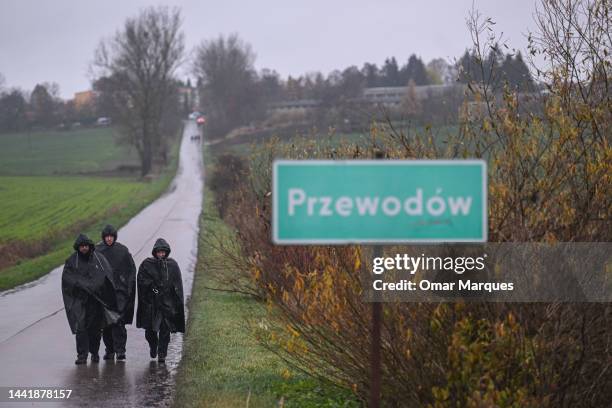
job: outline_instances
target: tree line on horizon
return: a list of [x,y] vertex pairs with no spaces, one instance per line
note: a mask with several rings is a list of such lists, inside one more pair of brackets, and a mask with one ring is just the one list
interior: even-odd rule
[[[59,85],[56,83],[44,82],[36,84],[32,91],[28,92],[17,88],[4,88],[2,79],[0,81],[0,132],[16,132],[34,128],[48,128],[57,126],[76,117],[76,109],[73,101],[63,101],[59,96]],[[80,117],[91,116],[91,112],[82,111]]]
[[[250,45],[235,34],[203,42],[196,50],[193,72],[197,79],[202,110],[209,116],[209,132],[212,137],[222,137],[234,127],[248,125],[266,118],[268,106],[280,102],[310,100],[317,105],[318,110],[309,121],[321,128],[337,125],[338,120],[343,121],[350,116],[346,104],[362,96],[364,88],[381,87],[407,87],[412,86],[465,84],[471,81],[489,80],[486,76],[478,76],[476,70],[478,63],[474,50],[466,51],[463,57],[453,64],[441,58],[434,59],[426,64],[415,53],[401,67],[395,57],[388,57],[380,67],[376,63],[365,62],[361,69],[354,65],[330,72],[327,76],[320,72],[313,72],[295,77],[282,78],[276,71],[268,69],[255,70],[255,54]],[[520,54],[503,53],[499,50],[490,55],[486,62],[494,72],[502,73],[498,84],[508,83],[511,88],[522,91],[533,90],[534,82],[528,67]],[[446,117],[452,110],[456,116],[459,106],[457,95],[450,90],[443,97],[425,102],[436,111],[443,111]],[[454,106],[449,109],[448,102]]]
[[[91,125],[99,116],[110,116],[121,130],[121,141],[134,146],[141,156],[143,175],[148,173],[155,158],[164,158],[167,151],[167,135],[175,133],[180,125],[180,117],[197,107],[207,115],[209,136],[222,137],[234,128],[264,121],[269,115],[268,107],[275,103],[308,99],[316,101],[319,110],[307,120],[320,127],[334,126],[351,115],[346,108],[347,102],[360,97],[366,87],[399,87],[463,83],[489,80],[477,68],[477,56],[468,50],[456,63],[450,63],[439,57],[426,64],[414,53],[402,64],[393,56],[385,59],[383,65],[367,62],[360,68],[354,65],[325,74],[317,72],[283,78],[273,69],[255,69],[255,54],[250,45],[235,34],[203,41],[196,49],[191,69],[200,97],[200,107],[179,104],[178,88],[187,84],[178,78],[177,69],[185,63],[186,55],[180,8],[151,7],[141,11],[139,15],[128,19],[115,36],[99,43],[92,64],[95,75],[92,86],[97,96],[95,105],[76,106],[74,100],[64,101],[59,98],[59,85],[52,83],[37,84],[31,93],[15,88],[6,88],[0,80],[0,132],[16,132],[30,129],[67,127],[76,122]],[[503,81],[518,89],[530,89],[534,82],[521,54],[505,54],[498,48],[490,53],[485,62],[502,74]],[[443,106],[448,101],[442,100],[428,104],[430,109],[457,113],[455,94],[442,97],[452,101],[453,107]],[[421,102],[409,101],[414,118],[422,111]]]

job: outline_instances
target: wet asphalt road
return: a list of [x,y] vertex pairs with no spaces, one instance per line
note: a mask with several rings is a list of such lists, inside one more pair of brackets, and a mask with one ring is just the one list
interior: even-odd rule
[[[172,334],[166,364],[160,364],[150,358],[144,330],[128,325],[127,361],[91,363],[75,366],[75,340],[70,331],[63,307],[61,292],[61,266],[39,280],[10,291],[0,293],[0,395],[3,387],[59,387],[73,390],[71,398],[63,401],[41,402],[35,405],[47,407],[58,406],[122,407],[137,406],[167,406],[171,404],[174,390],[174,377],[181,357],[182,334]],[[203,169],[200,143],[189,139],[198,132],[194,122],[187,122],[180,149],[179,169],[168,192],[143,210],[118,232],[118,241],[128,246],[138,266],[144,258],[150,256],[154,241],[159,237],[166,238],[172,249],[171,256],[177,260],[182,272],[184,291],[187,300],[191,290],[197,252],[198,220],[202,205]],[[0,401],[0,406],[32,406],[31,402],[12,403]],[[101,357],[105,349],[102,342],[100,349]],[[97,242],[100,237],[90,237]]]

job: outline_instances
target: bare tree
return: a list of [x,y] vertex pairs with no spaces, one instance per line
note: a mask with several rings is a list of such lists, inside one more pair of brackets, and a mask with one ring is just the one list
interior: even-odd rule
[[196,76],[201,79],[201,104],[203,109],[210,118],[210,130],[214,136],[222,136],[233,127],[249,123],[257,114],[259,96],[257,82],[257,76],[254,66],[255,55],[249,44],[243,42],[235,33],[227,37],[221,36],[213,40],[205,41],[196,49],[196,55],[193,70]]
[[415,86],[415,82],[412,80],[410,80],[405,94],[402,99],[401,108],[408,117],[408,118],[413,119],[422,113],[422,107],[421,102],[419,98],[416,93]]
[[154,156],[165,153],[164,131],[164,116],[173,108],[169,105],[173,99],[176,85],[175,72],[182,62],[184,54],[184,36],[180,30],[182,21],[179,9],[163,7],[150,7],[141,11],[137,17],[127,19],[123,28],[114,35],[110,40],[102,41],[96,50],[94,66],[100,70],[97,83],[99,90],[107,93],[105,98],[113,109],[115,121],[122,127],[125,140],[136,148],[141,158],[141,174],[146,175],[151,171]]
[[[586,130],[596,138],[602,140],[610,137],[609,128],[612,117],[612,99],[610,95],[610,75],[612,71],[612,2],[608,0],[584,0],[580,1],[558,0],[542,0],[535,15],[538,31],[529,35],[529,49],[532,67],[548,85],[548,90],[560,98],[564,108],[573,113],[573,119],[581,123],[580,130]],[[581,116],[585,109],[597,113],[585,120]],[[533,61],[539,56],[549,64],[543,67]]]
[[26,99],[23,94],[19,89],[12,89],[0,94],[0,132],[7,132],[20,131],[25,129],[27,125],[27,104]]

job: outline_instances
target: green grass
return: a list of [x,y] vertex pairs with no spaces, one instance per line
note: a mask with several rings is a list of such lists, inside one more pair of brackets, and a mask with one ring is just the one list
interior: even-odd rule
[[[299,143],[302,141],[310,141],[314,140],[332,146],[337,146],[344,142],[355,143],[363,145],[367,142],[369,136],[359,133],[351,133],[349,134],[317,135],[315,136],[308,134],[301,136],[284,137],[279,139],[279,144],[286,144]],[[215,155],[227,153],[242,157],[247,157],[252,153],[253,148],[265,143],[267,138],[260,139],[253,141],[243,138],[237,139],[230,139],[226,141],[222,141],[211,146],[211,149]]]
[[135,214],[161,194],[166,188],[173,173],[169,170],[166,175],[150,183],[146,183],[116,179],[100,179],[69,177],[0,177],[0,248],[7,244],[36,245],[43,241],[44,252],[38,256],[21,259],[16,265],[0,270],[0,290],[5,290],[41,277],[55,267],[62,264],[65,259],[72,251],[72,244],[77,233],[84,230],[95,242],[99,237],[99,232],[106,223],[110,223],[118,227],[126,223]]
[[6,152],[12,152],[16,155],[24,146],[24,134],[0,135],[5,148],[0,150],[0,168],[8,173],[35,174],[22,176],[0,175],[0,252],[4,253],[4,262],[0,262],[0,292],[41,277],[63,262],[72,251],[72,244],[77,233],[85,232],[94,240],[98,239],[101,228],[107,223],[120,227],[147,205],[165,191],[175,173],[178,161],[179,138],[175,140],[170,156],[170,163],[156,178],[149,182],[117,177],[54,176],[53,172],[64,174],[77,173],[96,168],[100,170],[112,170],[117,163],[125,164],[133,159],[125,146],[116,146],[111,128],[62,132],[37,132],[36,137],[42,141],[36,149],[42,149],[44,145],[48,150],[35,152],[31,157],[32,168]]
[[[372,141],[369,134],[365,132],[353,132],[349,133],[317,134],[316,135],[308,134],[298,137],[285,137],[280,139],[280,144],[286,144],[299,143],[303,141],[316,141],[321,144],[331,147],[336,147],[344,143],[356,144],[362,147],[369,147]],[[459,131],[459,126],[455,125],[449,125],[433,127],[417,126],[408,126],[400,124],[395,124],[397,132],[402,132],[409,137],[416,134],[423,136],[431,134],[432,138],[438,147],[444,147],[444,141],[452,135],[457,135]],[[238,138],[219,142],[211,146],[211,149],[215,155],[225,153],[229,153],[241,157],[248,157],[252,151],[254,146],[260,145],[266,142],[261,140],[249,141],[244,138]]]
[[72,177],[0,177],[0,244],[17,240],[26,241],[35,241],[41,239],[48,239],[62,233],[68,225],[76,224],[81,226],[127,206],[132,199],[141,200],[148,197],[151,186],[145,183],[120,179]]
[[[222,256],[201,238],[198,255],[198,261],[189,308],[189,322],[184,344],[184,352],[177,380],[177,388],[175,405],[181,407],[230,407],[245,406],[248,398],[250,407],[270,407],[276,405],[276,399],[271,390],[272,384],[282,379],[281,374],[286,367],[276,356],[260,346],[253,338],[246,324],[246,317],[253,318],[265,314],[265,309],[252,299],[241,294],[208,290],[204,287],[215,286],[208,275],[205,265],[208,258]],[[216,215],[211,192],[206,189],[204,209],[200,220],[201,234],[222,234],[231,239],[231,234],[226,226]]]
[[0,175],[59,175],[104,172],[114,170],[120,165],[139,165],[138,156],[134,150],[116,143],[114,128],[106,128],[84,129],[65,131],[54,131],[48,130],[16,133],[0,134]]
[[[267,315],[266,307],[249,296],[236,293],[212,290],[208,288],[218,286],[206,267],[207,262],[218,263],[223,257],[204,237],[214,234],[225,240],[234,240],[234,233],[218,216],[212,192],[206,188],[203,212],[200,219],[200,236],[198,258],[189,309],[189,319],[184,342],[184,351],[177,378],[175,407],[275,407],[282,401],[284,407],[326,407],[331,408],[360,406],[347,391],[323,384],[294,371],[275,354],[258,343],[247,324],[247,320],[257,321]],[[206,174],[213,174],[212,157],[210,149],[205,149]],[[226,273],[235,273],[229,269]]]

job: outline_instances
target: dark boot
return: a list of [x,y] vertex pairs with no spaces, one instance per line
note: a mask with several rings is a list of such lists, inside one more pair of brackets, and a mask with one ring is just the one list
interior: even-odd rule
[[158,337],[157,332],[156,332],[152,330],[146,330],[145,333],[145,337],[147,341],[149,344],[150,350],[150,354],[151,358],[153,358],[157,357],[158,347]]
[[170,332],[164,323],[160,328],[159,334],[158,349],[158,355],[163,357],[165,360],[165,358],[167,354],[168,347],[170,340]]
[[126,359],[126,355],[124,354],[117,354],[117,360],[120,361],[125,361]]
[[102,331],[99,329],[93,328],[88,330],[88,341],[89,353],[91,353],[92,357],[92,361],[96,362],[92,356],[97,356],[97,361],[99,361],[99,352],[100,344],[102,336]]
[[105,327],[102,333],[102,339],[104,343],[106,351],[106,353],[104,359],[107,360],[106,356],[108,356],[112,355],[113,357],[109,359],[115,358],[114,357],[115,352],[113,339],[112,332],[112,326],[108,326],[110,327]]
[[162,354],[159,354],[158,357],[158,362],[161,363],[165,363],[166,355]]
[[127,333],[124,325],[120,324],[113,325],[113,333],[112,331],[113,339],[113,343],[114,351],[119,355],[125,355],[126,351]]
[[87,355],[78,355],[76,361],[75,359],[75,364],[79,365],[86,364],[87,360]]
[[105,360],[114,360],[115,356],[115,354],[116,353],[107,351],[104,355],[103,358]]
[[86,360],[89,352],[89,336],[87,330],[78,330],[75,336],[76,342],[76,348],[77,356],[80,358],[84,356],[85,361]]
[[91,362],[94,363],[98,363],[100,360],[99,354],[93,354],[92,352],[91,357]]

